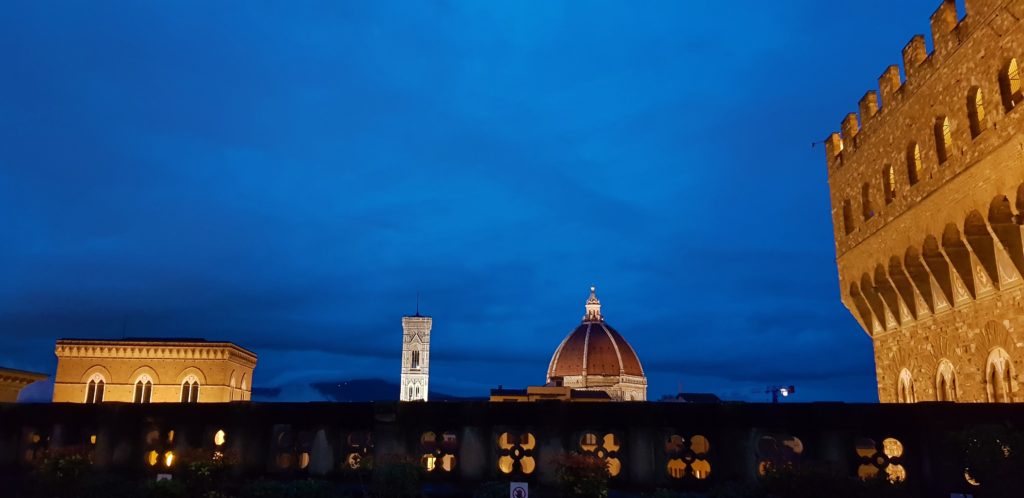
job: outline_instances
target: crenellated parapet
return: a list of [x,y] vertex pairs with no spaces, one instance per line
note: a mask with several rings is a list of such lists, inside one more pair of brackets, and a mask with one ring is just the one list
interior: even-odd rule
[[905,211],[1008,138],[1018,127],[1020,113],[1011,113],[1024,98],[1020,90],[1020,75],[1016,61],[1024,59],[1020,20],[1024,18],[1024,1],[968,2],[968,14],[960,20],[955,1],[944,1],[931,17],[932,52],[928,52],[924,35],[914,35],[902,50],[902,66],[890,65],[878,78],[878,89],[866,92],[857,104],[857,112],[848,113],[841,121],[840,130],[827,137],[825,144],[832,198],[837,250],[840,255],[870,236],[881,225]]

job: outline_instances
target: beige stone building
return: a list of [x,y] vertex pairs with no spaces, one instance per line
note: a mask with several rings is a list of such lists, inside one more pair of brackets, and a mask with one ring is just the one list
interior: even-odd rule
[[842,301],[874,342],[879,399],[883,402],[948,401],[975,402],[1024,401],[1019,374],[1024,366],[1024,243],[1021,224],[1024,217],[1024,100],[1019,63],[1024,60],[1024,0],[966,0],[966,15],[961,17],[953,0],[943,2],[930,19],[934,51],[928,53],[923,35],[914,36],[902,51],[904,79],[898,66],[889,66],[879,78],[880,92],[870,91],[860,100],[859,114],[849,114],[826,143],[835,242]]
[[31,383],[48,378],[43,374],[0,367],[0,402],[16,402],[22,389]]
[[585,305],[585,314],[581,324],[568,334],[556,350],[550,362],[547,374],[548,386],[565,387],[583,391],[604,391],[613,401],[646,401],[647,380],[639,359],[633,348],[618,332],[605,322],[595,288],[591,286],[591,293]]
[[230,342],[217,342],[198,339],[145,339],[104,340],[62,339],[57,341],[55,352],[58,359],[53,398],[54,402],[85,403],[114,402],[159,403],[181,403],[247,401],[251,399],[252,378],[257,359],[255,354]]

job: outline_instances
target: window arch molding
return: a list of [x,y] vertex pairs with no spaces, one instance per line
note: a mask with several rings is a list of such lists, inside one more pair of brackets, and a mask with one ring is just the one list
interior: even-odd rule
[[108,369],[101,365],[93,365],[84,371],[84,372],[80,379],[80,382],[86,383],[97,374],[104,378],[105,382],[109,382],[112,377]]
[[161,380],[155,369],[147,365],[144,365],[134,370],[129,378],[133,384],[141,375],[148,375],[151,381],[155,384],[161,383]]
[[208,383],[207,377],[203,371],[197,367],[193,366],[190,366],[185,368],[176,376],[177,384],[184,383],[189,376],[195,377],[202,386]]
[[995,347],[990,352],[986,362],[985,375],[985,382],[987,396],[989,402],[1013,402],[1013,388],[1015,373],[1012,361],[1007,351],[1001,347]]
[[898,379],[897,390],[897,403],[915,403],[916,399],[912,375],[909,369],[903,368],[900,372]]

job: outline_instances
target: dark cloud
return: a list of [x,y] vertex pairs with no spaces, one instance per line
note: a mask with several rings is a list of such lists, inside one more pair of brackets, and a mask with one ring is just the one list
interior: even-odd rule
[[871,344],[839,303],[823,151],[809,147],[837,125],[882,68],[896,60],[906,37],[925,28],[934,1],[872,2],[845,5],[816,2],[752,3],[737,10],[675,2],[441,2],[389,3],[315,2],[307,5],[153,4],[9,5],[0,23],[5,75],[0,81],[0,261],[0,364],[52,372],[56,337],[201,336],[234,340],[261,353],[257,379],[265,385],[345,378],[397,378],[400,321],[421,293],[423,310],[435,317],[433,384],[454,394],[478,395],[490,387],[541,382],[551,352],[579,319],[588,285],[598,284],[609,320],[633,342],[651,375],[651,397],[684,388],[756,400],[769,382],[800,382],[806,399],[870,400],[874,397]]

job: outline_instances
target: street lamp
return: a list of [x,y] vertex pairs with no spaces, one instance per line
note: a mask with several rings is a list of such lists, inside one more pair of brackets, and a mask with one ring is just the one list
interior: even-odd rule
[[784,398],[795,393],[795,386],[790,385],[788,386],[769,386],[765,392],[772,395],[772,403],[777,404],[779,401],[779,396]]

